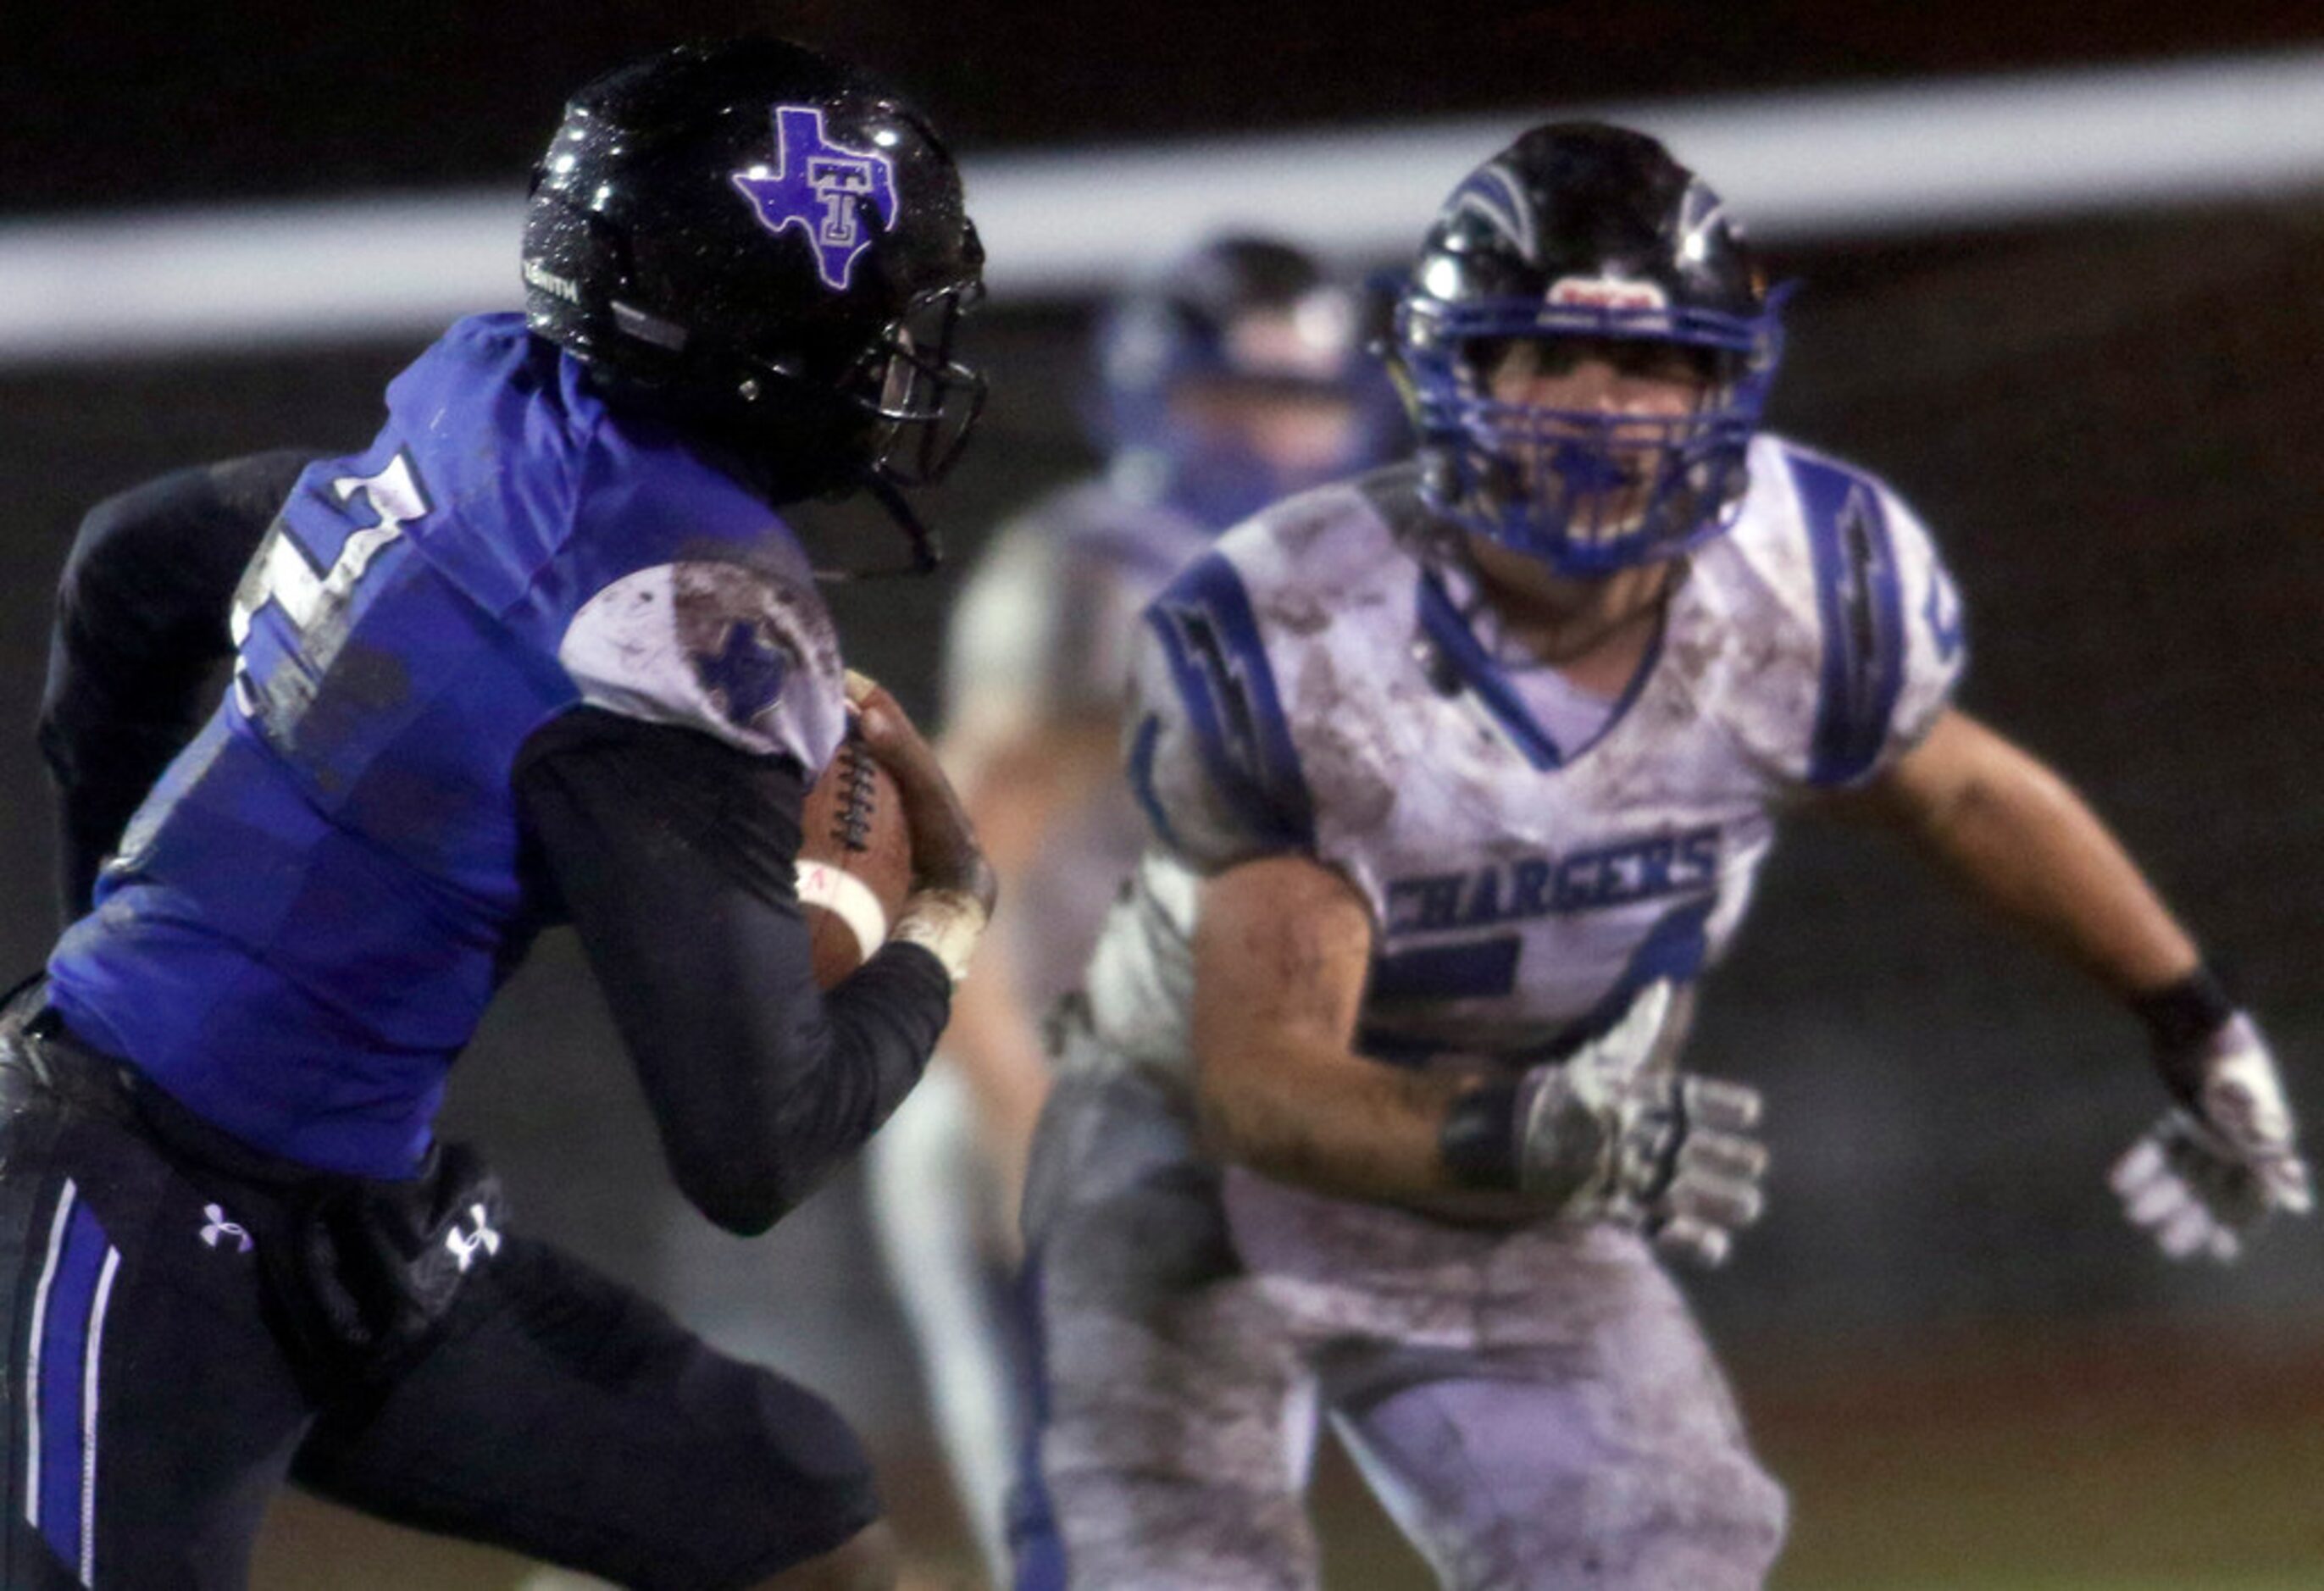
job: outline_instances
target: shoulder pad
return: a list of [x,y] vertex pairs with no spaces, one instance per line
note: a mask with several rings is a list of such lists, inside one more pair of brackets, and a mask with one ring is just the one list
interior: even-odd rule
[[1965,657],[1958,594],[1923,525],[1893,489],[1868,472],[1775,437],[1754,444],[1752,495],[1734,532],[1699,557],[1699,568],[1715,585],[1720,621],[1743,632],[1737,641],[1756,660],[1732,694],[1737,726],[1785,776],[1819,787],[1849,787],[1872,777],[1923,736],[1953,693]]
[[574,614],[557,655],[586,702],[641,720],[694,727],[755,754],[790,754],[813,776],[827,763],[845,729],[844,671],[834,630],[819,593],[757,568],[721,562],[679,561],[633,571],[601,589]]
[[1209,870],[1253,855],[1313,847],[1314,813],[1264,635],[1241,571],[1222,551],[1206,555],[1183,571],[1145,612],[1137,657],[1126,743],[1130,784],[1159,839],[1195,866]]

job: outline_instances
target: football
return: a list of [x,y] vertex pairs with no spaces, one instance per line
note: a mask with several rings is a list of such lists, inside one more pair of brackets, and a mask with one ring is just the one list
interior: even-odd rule
[[829,989],[861,965],[881,944],[910,887],[910,841],[894,780],[864,747],[851,727],[850,733],[807,796],[802,817],[802,840],[796,865],[798,897],[809,927],[813,975],[820,987]]

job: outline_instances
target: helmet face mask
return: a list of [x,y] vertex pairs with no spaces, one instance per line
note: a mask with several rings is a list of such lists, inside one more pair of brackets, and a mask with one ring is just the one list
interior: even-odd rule
[[[1718,199],[1649,139],[1598,124],[1563,124],[1536,130],[1472,174],[1445,205],[1396,311],[1395,357],[1424,451],[1423,497],[1459,528],[1541,561],[1561,576],[1591,579],[1685,552],[1730,526],[1748,483],[1745,457],[1780,358],[1780,294],[1771,294]],[[1699,395],[1684,405],[1558,407],[1496,391],[1492,375],[1509,346],[1538,340],[1550,364],[1576,342],[1617,352],[1631,344],[1675,352],[1702,376]]]
[[746,358],[738,395],[744,406],[761,406],[770,418],[785,395],[827,409],[844,427],[839,444],[876,477],[896,487],[916,488],[938,483],[957,461],[987,397],[985,377],[956,358],[953,347],[959,320],[982,295],[981,284],[964,290],[937,290],[883,329],[837,379],[821,383],[786,365]]
[[984,376],[957,360],[953,348],[959,321],[982,296],[981,283],[965,290],[938,290],[913,306],[863,357],[841,391],[860,394],[868,417],[875,423],[877,442],[872,456],[873,469],[890,483],[906,487],[930,485],[941,480],[957,461],[987,398]]
[[955,461],[983,401],[983,381],[954,355],[955,323],[981,294],[982,253],[950,156],[925,121],[874,80],[800,48],[768,39],[681,47],[609,73],[576,93],[536,176],[523,244],[528,318],[533,330],[588,363],[610,402],[635,401],[741,459],[776,500],[933,483]]

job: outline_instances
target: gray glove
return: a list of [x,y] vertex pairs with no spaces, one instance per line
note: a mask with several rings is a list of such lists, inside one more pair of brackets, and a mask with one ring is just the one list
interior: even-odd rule
[[2314,1204],[2309,1170],[2298,1149],[2296,1130],[2270,1050],[2252,1021],[2239,1012],[2218,1030],[2190,1059],[2193,1073],[2191,1094],[2140,1138],[2116,1165],[2109,1179],[2131,1222],[2152,1235],[2167,1256],[2179,1260],[2200,1255],[2225,1264],[2239,1256],[2243,1240],[2275,1211],[2304,1216]]
[[1689,1003],[1665,980],[1643,990],[1618,1026],[1563,1062],[1538,1066],[1527,1073],[1518,1097],[1519,1187],[1571,1219],[1609,1221],[1643,1230],[1664,1250],[1710,1266],[1724,1262],[1734,1234],[1759,1218],[1767,1152],[1750,1134],[1760,1116],[1760,1096],[1748,1086],[1683,1074],[1670,1064]]

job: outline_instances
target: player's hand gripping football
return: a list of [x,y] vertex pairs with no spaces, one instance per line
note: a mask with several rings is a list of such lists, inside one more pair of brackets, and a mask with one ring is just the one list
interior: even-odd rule
[[884,686],[852,671],[848,674],[848,694],[864,746],[894,779],[911,840],[913,889],[890,936],[922,943],[937,956],[956,981],[961,977],[997,899],[997,877],[982,851],[968,816],[932,750]]
[[2238,1257],[2244,1239],[2275,1211],[2304,1216],[2313,1206],[2310,1172],[2298,1148],[2296,1129],[2271,1053],[2254,1023],[2239,1012],[2186,1057],[2165,1058],[2165,1075],[2184,1081],[2173,1085],[2180,1102],[2135,1143],[2115,1166],[2110,1180],[2131,1222],[2152,1235],[2165,1254],[2175,1260],[2201,1256],[2224,1264]]
[[1724,1262],[1734,1234],[1759,1218],[1767,1153],[1751,1134],[1760,1116],[1760,1095],[1747,1085],[1682,1074],[1668,1062],[1683,1024],[1678,1018],[1683,998],[1665,980],[1645,989],[1616,1027],[1564,1062],[1533,1069],[1519,1099],[1520,1187],[1572,1218],[1614,1221],[1647,1231],[1660,1249],[1709,1266]]

